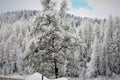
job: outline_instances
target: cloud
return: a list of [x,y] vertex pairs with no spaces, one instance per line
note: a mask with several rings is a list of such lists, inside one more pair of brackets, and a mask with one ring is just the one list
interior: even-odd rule
[[66,12],[72,14],[76,16],[87,17],[94,18],[95,16],[94,14],[93,16],[93,11],[89,10],[85,8],[82,8],[78,9],[71,9]]
[[114,16],[120,16],[120,8],[119,10],[120,4],[119,6],[120,0],[84,0],[89,3],[87,4],[90,5],[92,8],[92,10],[89,10],[85,8],[82,8],[75,10],[73,8],[69,8],[71,9],[67,12],[75,15],[77,16],[88,17],[96,18],[94,17],[101,18],[106,18],[110,15],[108,14],[112,14]]
[[110,14],[114,15],[115,16],[120,16],[120,8],[119,10],[120,6],[119,2],[120,4],[120,0],[96,0],[98,1],[94,0],[87,0],[89,4],[93,7],[94,7],[94,11],[100,12],[99,13],[100,16],[104,16],[104,17]]
[[71,3],[73,4],[71,4],[74,9],[85,8],[91,10],[92,8],[93,7],[89,6],[88,2],[84,0],[71,0]]
[[[68,13],[76,15],[76,16],[89,17],[96,18],[94,17],[101,18],[106,18],[110,15],[108,14],[112,14],[114,16],[120,16],[120,8],[119,10],[120,6],[120,0],[67,0],[68,2],[68,4],[69,10],[67,11]],[[0,13],[6,12],[9,11],[22,10],[26,9],[27,10],[41,10],[42,8],[41,3],[40,5],[40,0],[0,0]],[[57,6],[59,7],[61,2],[63,1],[61,0],[53,0],[56,1],[58,5]],[[88,9],[91,7],[93,9]],[[78,4],[75,3],[79,2],[78,3]]]
[[9,11],[22,10],[41,10],[42,8],[42,6],[40,4],[40,0],[0,0],[0,13],[6,12]]

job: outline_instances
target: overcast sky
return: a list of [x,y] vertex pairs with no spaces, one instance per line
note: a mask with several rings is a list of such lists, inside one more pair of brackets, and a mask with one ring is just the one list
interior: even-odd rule
[[[120,0],[68,0],[69,4],[69,10],[66,12],[73,14],[77,16],[88,17],[89,17],[96,18],[94,17],[101,18],[107,18],[109,15],[110,14],[114,16],[120,16]],[[41,10],[40,0],[0,0],[0,13],[8,12],[9,11],[28,10]],[[61,2],[61,0],[56,0],[57,2]]]

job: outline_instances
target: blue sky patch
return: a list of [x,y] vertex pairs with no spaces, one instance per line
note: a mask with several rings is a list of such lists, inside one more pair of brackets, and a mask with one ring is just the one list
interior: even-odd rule
[[92,10],[92,8],[93,7],[89,6],[88,2],[87,2],[84,0],[71,0],[72,4],[71,4],[73,9],[76,9],[85,8],[89,10]]

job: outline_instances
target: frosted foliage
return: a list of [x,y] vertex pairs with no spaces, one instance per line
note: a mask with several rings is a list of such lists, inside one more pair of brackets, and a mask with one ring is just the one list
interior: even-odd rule
[[[27,34],[30,32],[28,32],[29,30],[30,25],[31,27],[32,20],[24,17],[24,15],[26,15],[30,18],[31,16],[35,15],[34,12],[35,11],[27,11],[29,12],[25,11],[21,11],[19,12],[15,12],[3,14],[0,15],[0,24],[1,22],[0,29],[0,74],[8,75],[9,74],[18,73],[22,73],[24,69],[23,63],[23,59],[25,55],[24,53],[27,40],[29,39]],[[7,16],[7,20],[6,18]],[[36,14],[36,11],[35,12]]]
[[63,17],[65,14],[66,9],[67,11],[67,2],[68,1],[64,0],[63,1],[61,4],[60,12],[60,16]]
[[[74,56],[73,50],[77,50],[76,52],[80,51],[79,50],[79,46],[81,45],[79,36],[78,38],[73,35],[75,34],[74,32],[70,32],[72,29],[71,25],[68,30],[64,29],[65,26],[70,26],[67,24],[61,24],[64,16],[65,19],[65,15],[61,17],[59,14],[60,12],[56,10],[53,9],[49,6],[49,8],[44,11],[43,9],[42,15],[38,16],[35,21],[34,23],[34,27],[31,31],[31,35],[32,39],[30,40],[30,44],[26,50],[26,54],[27,52],[28,54],[25,58],[25,60],[26,72],[30,73],[39,72],[48,77],[55,77],[55,68],[58,68],[58,73],[59,71],[58,77],[70,75],[68,76],[77,76],[79,75],[77,71],[76,66],[73,66],[73,65],[75,58],[76,57],[68,56],[68,55],[73,53]],[[75,69],[73,70],[67,70],[69,64],[71,66]],[[49,14],[49,11],[51,14],[51,11],[54,15]],[[50,5],[54,3],[50,2],[49,5]],[[69,59],[71,59],[74,61],[69,61]],[[67,52],[68,49],[70,53]],[[56,64],[54,63],[56,60]],[[78,43],[78,44],[75,43],[79,42]],[[76,49],[77,47],[78,49],[78,50]],[[62,4],[64,7],[63,3]],[[30,68],[29,70],[27,69]],[[31,72],[30,70],[31,68]],[[39,67],[40,66],[42,67]]]
[[[100,54],[98,51],[95,51],[96,53],[94,56],[94,52],[90,55],[92,55],[91,59],[92,58],[90,62],[88,68],[88,72],[89,70],[91,71],[87,73],[89,73],[89,77],[97,77],[99,75],[108,76],[112,76],[114,74],[119,74],[119,66],[118,68],[119,62],[116,61],[119,61],[119,53],[118,50],[120,48],[116,46],[116,41],[118,38],[118,35],[114,35],[119,32],[117,32],[118,28],[117,27],[119,26],[114,25],[117,23],[113,22],[116,20],[114,19],[110,16],[108,20],[108,22],[107,20],[104,28],[104,26],[101,28],[102,30],[105,29],[104,32],[103,31],[99,31],[99,32],[103,32],[104,33],[100,33],[104,35],[100,36],[98,36],[99,44],[97,44],[97,47],[94,47],[93,51],[96,50],[100,49],[98,50],[100,50]],[[116,47],[117,47],[117,53],[116,51]],[[100,57],[96,57],[96,55],[98,56]],[[114,57],[117,56],[118,58]],[[117,38],[115,38],[116,36]],[[97,48],[98,47],[100,48]],[[96,64],[98,65],[95,65]]]
[[63,0],[59,9],[56,8],[57,4],[54,0],[41,0],[44,8],[43,11],[29,11],[23,10],[25,11],[8,12],[4,14],[0,14],[0,76],[1,74],[5,75],[17,73],[20,74],[27,74],[37,72],[39,72],[45,76],[49,78],[55,78],[55,72],[56,72],[55,68],[59,69],[58,70],[58,76],[56,77],[80,77],[84,79],[87,77],[95,77],[104,76],[108,77],[110,76],[119,75],[120,73],[120,19],[119,17],[115,17],[109,16],[109,18],[104,20],[98,19],[83,18],[72,15],[66,13],[67,7],[67,1]]
[[99,65],[100,61],[100,52],[101,54],[100,49],[100,42],[99,42],[97,37],[95,37],[95,39],[94,43],[92,47],[93,47],[93,50],[91,56],[91,60],[89,64],[88,65],[88,70],[86,74],[87,75],[89,76],[87,77],[96,77],[98,74]]

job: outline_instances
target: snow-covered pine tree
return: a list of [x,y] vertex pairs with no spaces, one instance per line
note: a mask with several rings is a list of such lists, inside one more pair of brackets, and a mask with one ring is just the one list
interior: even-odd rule
[[112,74],[112,67],[111,63],[112,59],[113,47],[114,49],[113,44],[114,41],[113,40],[114,35],[113,34],[114,30],[113,32],[114,26],[114,24],[112,16],[109,16],[109,18],[106,23],[106,28],[107,26],[105,33],[103,41],[103,46],[102,50],[104,51],[102,51],[103,57],[103,63],[104,71],[103,71],[105,76],[111,76]]
[[[69,56],[67,56],[67,52],[64,51],[69,50],[70,53],[71,51],[71,54],[74,54],[73,47],[79,46],[80,42],[79,38],[75,36],[75,32],[70,30],[73,30],[71,26],[68,25],[70,24],[61,24],[61,21],[64,20],[64,16],[66,8],[66,2],[67,1],[63,0],[60,10],[61,11],[58,11],[54,9],[55,5],[55,3],[50,0],[44,0],[41,2],[44,8],[44,9],[41,15],[38,17],[37,18],[34,23],[34,26],[31,32],[31,38],[30,43],[27,48],[26,51],[27,54],[25,58],[24,57],[25,64],[25,68],[26,72],[31,73],[35,72],[39,72],[48,77],[54,77],[55,73],[55,67],[57,67],[58,69],[58,77],[63,76],[67,76],[66,67],[67,69],[67,60]],[[55,59],[57,63],[56,63],[57,65],[55,66],[54,61]]]
[[114,40],[113,44],[113,48],[112,59],[111,63],[112,67],[112,72],[116,74],[120,74],[120,18],[118,17],[117,16],[114,20],[114,33],[113,42]]
[[101,47],[100,34],[100,26],[97,24],[95,24],[95,25],[94,29],[95,28],[94,32],[95,38],[92,46],[92,50],[91,59],[89,63],[88,62],[87,74],[86,72],[87,77],[96,77],[100,74],[100,70],[99,70],[101,62],[100,64],[100,58],[101,54],[100,56],[101,52]]

